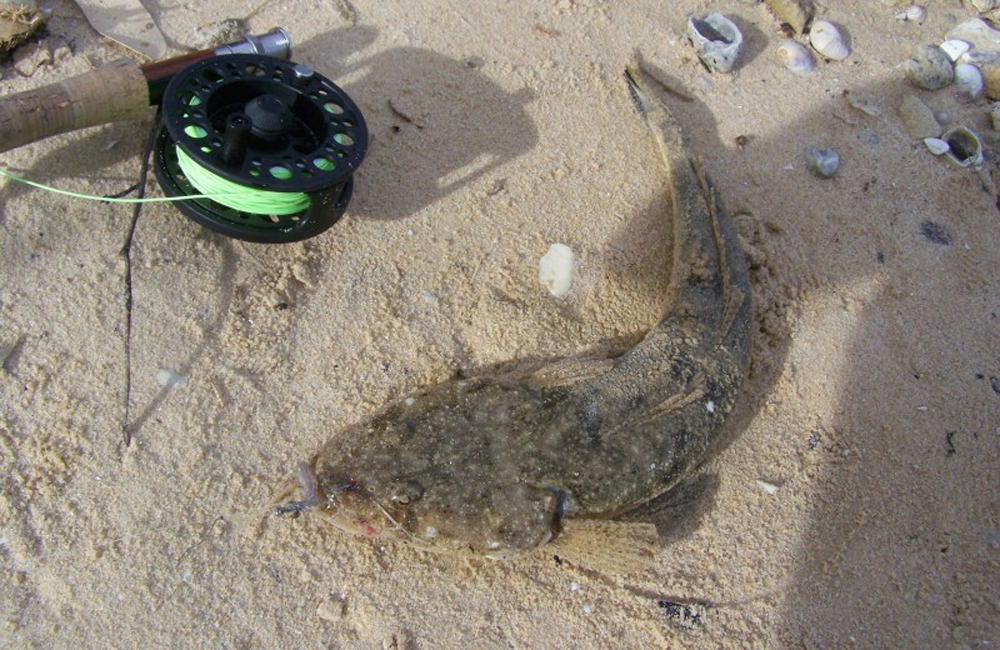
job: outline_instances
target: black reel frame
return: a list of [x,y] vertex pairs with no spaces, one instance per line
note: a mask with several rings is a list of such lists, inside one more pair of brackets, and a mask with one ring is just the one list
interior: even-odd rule
[[227,236],[252,242],[283,243],[298,241],[323,233],[341,217],[352,195],[354,172],[363,160],[368,144],[367,126],[359,108],[342,89],[307,66],[262,55],[234,54],[207,58],[174,75],[162,99],[163,126],[158,135],[155,150],[155,172],[166,194],[173,196],[200,194],[180,168],[174,144],[201,166],[242,186],[278,192],[304,192],[310,196],[311,206],[298,214],[281,216],[252,214],[231,208],[210,199],[193,199],[175,202],[178,208],[197,223]]

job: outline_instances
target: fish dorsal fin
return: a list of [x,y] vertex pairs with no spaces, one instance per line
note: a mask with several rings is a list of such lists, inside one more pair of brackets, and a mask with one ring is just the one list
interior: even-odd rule
[[533,372],[529,377],[529,383],[538,388],[554,388],[562,386],[569,386],[601,376],[613,368],[614,360],[609,358],[579,357],[573,357],[552,362]]
[[563,521],[563,529],[559,537],[550,544],[550,549],[563,559],[580,568],[598,572],[607,576],[621,576],[652,568],[655,564],[655,556],[659,543],[659,537],[655,526],[651,523],[587,519],[571,519]]

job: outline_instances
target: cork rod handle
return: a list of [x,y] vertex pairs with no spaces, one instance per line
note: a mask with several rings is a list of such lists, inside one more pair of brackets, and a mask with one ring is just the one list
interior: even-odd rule
[[95,70],[40,88],[0,98],[0,153],[44,138],[74,130],[107,123],[141,118],[150,104],[148,85],[141,67],[129,59],[123,58]]

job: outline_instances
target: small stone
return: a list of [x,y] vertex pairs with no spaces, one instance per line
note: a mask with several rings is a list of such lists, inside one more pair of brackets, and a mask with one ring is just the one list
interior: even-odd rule
[[179,375],[168,369],[161,369],[157,374],[157,381],[163,386],[169,388],[181,388],[185,386],[187,379]]
[[781,22],[786,23],[794,30],[798,33],[802,34],[813,17],[814,13],[814,8],[809,0],[765,0],[766,4],[771,11]]
[[775,495],[779,490],[779,486],[769,482],[762,480],[756,480],[756,484],[768,494],[771,495]]
[[953,83],[955,76],[954,68],[951,60],[944,50],[936,45],[921,45],[914,52],[913,56],[903,64],[908,80],[915,86],[929,90],[936,90]]
[[907,95],[900,106],[899,111],[904,123],[905,130],[911,137],[920,139],[929,138],[935,138],[941,135],[942,129],[930,107],[914,95]]
[[962,40],[968,42],[974,49],[1000,51],[1000,30],[995,29],[979,17],[964,22],[949,31],[946,35],[946,40]]
[[993,100],[1000,100],[1000,62],[985,63],[979,67],[983,77],[985,92],[988,97]]
[[807,167],[817,177],[826,179],[831,178],[836,174],[839,168],[840,160],[839,156],[833,149],[821,149],[811,146],[806,149],[805,155]]

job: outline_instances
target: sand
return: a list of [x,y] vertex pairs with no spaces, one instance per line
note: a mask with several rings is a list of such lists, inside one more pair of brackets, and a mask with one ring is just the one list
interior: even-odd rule
[[[989,144],[982,177],[935,158],[904,132],[895,108],[909,89],[898,66],[917,43],[936,42],[954,23],[975,15],[956,0],[931,2],[923,25],[899,22],[883,2],[829,1],[823,15],[846,29],[854,53],[845,62],[820,62],[812,76],[794,76],[777,61],[778,25],[757,2],[567,0],[505,3],[325,1],[146,3],[174,53],[207,43],[223,18],[244,18],[255,33],[281,24],[295,39],[295,57],[343,85],[364,111],[373,138],[348,215],[324,236],[284,247],[247,244],[211,234],[166,205],[145,207],[133,248],[132,445],[121,444],[126,380],[123,246],[131,208],[72,200],[4,181],[0,190],[0,339],[5,357],[0,375],[0,647],[450,648],[537,647],[996,647],[1000,642],[1000,219],[996,205],[996,134],[989,128],[988,101],[961,102],[951,90],[916,93],[950,119],[981,132]],[[670,209],[654,145],[631,107],[619,74],[636,47],[667,70],[695,96],[686,103],[662,92],[736,217],[751,262],[757,312],[753,372],[723,444],[655,520],[662,540],[654,568],[628,575],[558,562],[551,551],[503,562],[459,559],[350,538],[316,517],[275,518],[269,505],[296,465],[344,427],[412,388],[511,360],[569,355],[599,346],[621,349],[635,342],[662,311],[669,266]],[[66,189],[110,194],[135,183],[148,122],[110,125],[50,139],[2,155],[3,166]],[[73,3],[58,2],[47,34],[0,67],[4,94],[59,80],[120,56],[123,50],[92,32]],[[721,9],[742,28],[748,49],[735,75],[710,75],[696,61],[682,34],[686,14]],[[572,247],[580,264],[571,293],[557,300],[537,281],[537,261],[555,241]],[[807,172],[802,153],[810,145],[836,148],[843,162],[837,177],[822,182]],[[844,92],[877,105],[877,117],[849,108]]]

